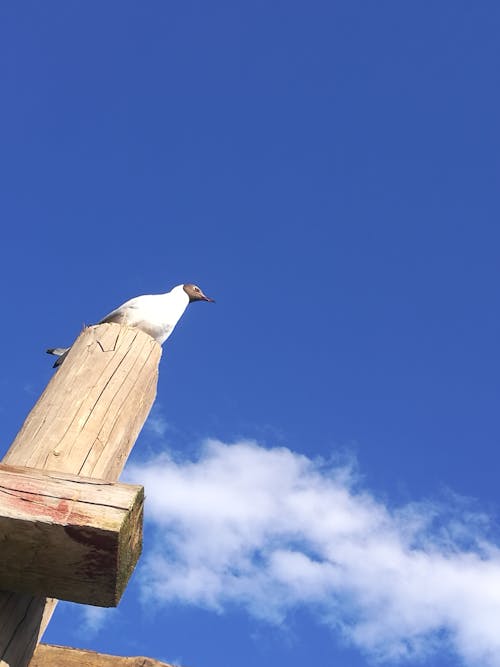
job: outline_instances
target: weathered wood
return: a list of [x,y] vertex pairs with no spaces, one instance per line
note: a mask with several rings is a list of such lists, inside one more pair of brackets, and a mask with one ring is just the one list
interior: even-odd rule
[[99,606],[116,606],[139,557],[142,541],[143,487],[36,470],[29,468],[0,464],[0,589],[46,595],[60,599]]
[[172,665],[149,658],[143,657],[124,657],[98,653],[91,651],[51,645],[45,644],[40,644],[35,652],[29,667],[147,667],[173,667]]
[[162,349],[151,337],[138,330],[113,324],[106,324],[85,329],[74,344],[65,361],[54,375],[40,398],[28,416],[2,463],[81,475],[113,481],[117,479],[147,416],[156,394],[157,368]]
[[[117,480],[155,398],[161,347],[149,336],[141,331],[113,324],[105,324],[85,329],[79,336],[61,367],[53,376],[47,387],[29,415],[3,461],[7,464],[31,467],[113,481]],[[45,608],[39,598],[3,591],[0,595],[0,667],[23,667],[27,665],[38,640],[48,621],[55,602],[51,600]]]

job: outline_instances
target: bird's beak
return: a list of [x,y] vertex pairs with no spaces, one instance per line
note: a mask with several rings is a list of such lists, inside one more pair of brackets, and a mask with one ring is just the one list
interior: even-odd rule
[[202,300],[213,303],[215,303],[215,300],[211,298],[206,296],[207,295],[202,294]]

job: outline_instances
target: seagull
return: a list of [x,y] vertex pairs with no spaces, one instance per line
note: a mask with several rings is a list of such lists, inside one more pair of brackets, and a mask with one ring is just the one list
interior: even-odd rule
[[[196,301],[214,302],[213,298],[207,297],[197,285],[189,283],[178,285],[168,292],[163,294],[143,295],[130,299],[104,317],[98,324],[111,323],[117,323],[121,325],[138,328],[154,338],[160,345],[164,343],[170,335],[189,304]],[[61,366],[70,348],[47,348],[47,353],[58,357],[53,367]]]

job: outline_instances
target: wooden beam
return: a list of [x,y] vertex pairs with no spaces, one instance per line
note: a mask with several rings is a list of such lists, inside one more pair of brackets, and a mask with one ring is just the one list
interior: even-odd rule
[[57,646],[44,644],[40,644],[37,648],[29,667],[146,667],[173,667],[172,665],[149,658],[141,657],[124,657],[98,653],[91,651]]
[[116,606],[124,590],[140,554],[142,539],[142,523],[144,494],[141,486],[123,484],[0,464],[0,533],[1,547],[0,570],[0,589],[39,594],[80,603],[102,606]]
[[[61,367],[53,376],[44,392],[30,413],[3,461],[9,465],[17,465],[113,481],[117,480],[155,398],[161,347],[149,336],[141,331],[113,324],[105,324],[85,329],[79,336]],[[38,642],[56,603],[50,599],[47,605],[37,597],[9,592],[0,592],[0,667],[26,667]]]

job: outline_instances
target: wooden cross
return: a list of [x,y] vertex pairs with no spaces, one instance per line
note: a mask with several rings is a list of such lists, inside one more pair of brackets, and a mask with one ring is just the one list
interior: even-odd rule
[[140,330],[106,324],[85,329],[33,408],[0,465],[0,632],[0,667],[27,667],[53,612],[58,598],[102,606],[116,606],[141,552],[143,487],[116,483],[155,399],[161,346]]

